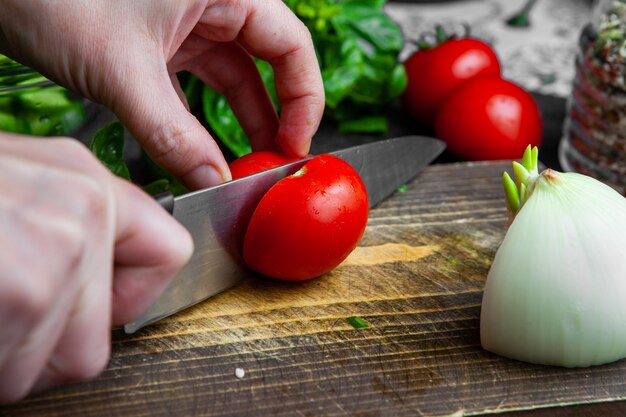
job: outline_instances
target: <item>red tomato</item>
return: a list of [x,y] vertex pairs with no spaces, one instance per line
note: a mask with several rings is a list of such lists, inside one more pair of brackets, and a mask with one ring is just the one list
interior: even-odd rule
[[233,161],[229,166],[233,180],[239,178],[282,165],[295,161],[298,158],[291,157],[277,152],[267,151],[257,151],[245,155]]
[[404,107],[413,118],[423,125],[431,125],[440,106],[453,90],[468,80],[483,77],[500,76],[501,68],[495,51],[487,44],[477,39],[471,38],[450,39],[430,49],[419,50],[410,56],[404,63],[408,79],[407,87],[402,96]]
[[499,78],[471,80],[457,89],[442,105],[436,120],[435,127],[437,136],[446,142],[449,151],[464,159],[471,160],[479,160],[520,159],[527,145],[540,146],[543,127],[540,111],[533,97],[523,89],[512,82]]
[[355,248],[363,234],[368,218],[368,199],[365,187],[359,175],[348,163],[332,155],[324,154],[311,159],[296,173],[276,183],[264,196],[257,207],[248,226],[244,240],[244,259],[249,267],[267,276],[288,280],[304,280],[316,277],[331,270],[341,263]]

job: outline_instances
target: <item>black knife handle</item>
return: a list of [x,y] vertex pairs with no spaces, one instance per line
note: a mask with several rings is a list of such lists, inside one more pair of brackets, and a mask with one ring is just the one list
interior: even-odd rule
[[167,211],[171,214],[173,214],[175,201],[174,196],[172,192],[167,191],[162,193],[161,193],[154,196],[156,202],[160,205]]

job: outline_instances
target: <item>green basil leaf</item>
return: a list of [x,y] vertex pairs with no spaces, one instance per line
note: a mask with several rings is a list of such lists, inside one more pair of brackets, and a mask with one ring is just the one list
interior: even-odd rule
[[354,4],[362,6],[366,6],[375,9],[382,10],[383,7],[386,2],[386,0],[341,0],[341,3],[345,5]]
[[407,86],[408,80],[405,68],[403,64],[397,64],[391,72],[391,75],[388,82],[388,88],[387,95],[389,99],[393,99],[400,96],[405,90]]
[[124,128],[121,122],[117,121],[105,125],[96,131],[89,147],[99,160],[113,172],[117,176],[130,180],[130,174],[127,166],[124,160]]
[[268,62],[260,60],[256,61],[257,68],[272,100],[274,105],[278,109],[279,107],[279,103],[276,90],[274,76],[273,68]]
[[73,101],[66,109],[64,109],[60,115],[59,122],[62,133],[57,134],[60,135],[66,135],[71,132],[76,128],[84,121],[85,117],[85,108],[81,103],[77,101]]
[[[202,96],[204,114],[206,121],[226,147],[237,157],[244,155],[251,152],[251,147],[248,139],[224,96],[207,86],[204,86]],[[278,101],[277,94],[275,90],[273,71],[271,65],[264,61],[258,60],[256,64],[262,79],[275,105],[278,106]]]
[[56,112],[62,111],[70,106],[72,102],[69,99],[65,90],[60,87],[44,87],[46,88],[30,89],[22,93],[16,94],[16,98],[24,108],[31,109],[41,113]]
[[248,139],[227,102],[226,98],[222,95],[209,87],[203,86],[202,98],[204,115],[209,125],[228,149],[237,157],[244,155],[251,152],[251,148]]
[[189,73],[185,73],[180,75],[181,83],[182,88],[187,101],[190,108],[193,109],[198,105],[201,99],[202,88],[202,84],[201,80]]
[[323,72],[323,79],[325,92],[326,104],[329,108],[334,108],[351,93],[361,75],[359,68],[345,66],[329,71]]
[[153,196],[169,191],[170,180],[166,178],[162,178],[154,181],[142,187],[144,191],[148,194]]
[[371,43],[378,51],[396,54],[401,50],[404,40],[402,32],[399,26],[380,9],[369,6],[360,2],[350,2],[343,7],[342,14],[335,17],[337,26],[343,33],[350,33],[354,36],[357,36]]
[[5,95],[0,94],[0,111],[2,111],[10,113],[14,112],[14,108],[15,104],[14,103],[15,99],[12,95],[8,94],[3,94]]
[[19,121],[14,114],[2,111],[0,111],[0,131],[10,132],[17,133],[21,133],[23,129]]
[[338,130],[343,133],[386,133],[388,130],[388,124],[387,117],[383,116],[371,116],[357,119],[341,121],[338,125]]

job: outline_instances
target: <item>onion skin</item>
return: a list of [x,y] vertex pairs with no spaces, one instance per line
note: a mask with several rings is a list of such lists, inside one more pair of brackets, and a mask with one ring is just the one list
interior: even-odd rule
[[547,170],[530,180],[528,195],[517,213],[496,255],[488,275],[482,301],[480,335],[483,348],[499,355],[531,363],[569,367],[583,367],[607,363],[626,357],[626,199],[610,187],[590,177],[574,173],[563,173]]

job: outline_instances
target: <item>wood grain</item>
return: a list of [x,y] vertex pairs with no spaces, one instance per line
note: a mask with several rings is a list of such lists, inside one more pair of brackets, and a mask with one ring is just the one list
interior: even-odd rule
[[[433,165],[408,185],[408,191],[396,194],[371,211],[369,223],[359,248],[337,269],[318,279],[296,284],[255,276],[219,296],[130,336],[114,331],[113,352],[108,369],[95,381],[64,386],[32,397],[12,406],[0,407],[1,416],[300,416],[456,416],[504,413],[512,416],[605,415],[625,410],[619,399],[626,397],[626,361],[599,367],[575,369],[536,366],[505,359],[481,350],[479,336],[479,318],[482,287],[494,254],[503,238],[508,220],[500,187],[500,175],[509,163],[478,163]],[[345,319],[357,315],[369,323],[370,327],[356,330]],[[246,370],[242,379],[235,376],[236,367]]]

